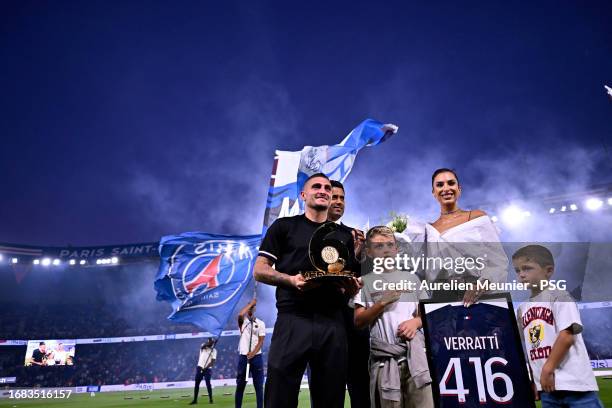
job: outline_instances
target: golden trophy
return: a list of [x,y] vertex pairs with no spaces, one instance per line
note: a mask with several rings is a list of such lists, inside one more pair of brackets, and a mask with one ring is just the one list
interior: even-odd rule
[[311,238],[309,245],[309,257],[312,264],[317,270],[301,272],[306,281],[315,280],[319,280],[323,281],[332,280],[338,280],[355,277],[354,272],[344,269],[351,255],[348,246],[348,242],[352,241],[352,235],[349,234],[334,222],[327,222],[316,229]]

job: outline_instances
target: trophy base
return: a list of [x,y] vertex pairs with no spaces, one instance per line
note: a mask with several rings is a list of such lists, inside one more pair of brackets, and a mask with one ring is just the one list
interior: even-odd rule
[[337,273],[324,272],[318,271],[307,271],[302,273],[306,281],[319,281],[323,282],[330,281],[341,281],[347,279],[354,278],[355,274],[350,271],[346,271],[342,271]]

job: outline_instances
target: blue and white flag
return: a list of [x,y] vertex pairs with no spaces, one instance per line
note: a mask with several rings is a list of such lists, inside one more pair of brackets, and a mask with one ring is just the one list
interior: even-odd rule
[[386,124],[367,118],[354,129],[338,145],[313,147],[307,145],[300,151],[276,151],[264,219],[264,232],[272,223],[275,219],[299,214],[304,211],[303,204],[299,198],[299,194],[306,179],[311,175],[317,173],[324,173],[331,179],[344,182],[351,170],[356,156],[360,149],[367,146],[373,146],[383,142],[396,133],[398,129],[396,125]]
[[173,321],[192,323],[216,336],[220,335],[229,318],[233,315],[234,309],[251,279],[255,260],[261,240],[261,235],[235,236],[192,232],[178,235],[166,236],[161,239],[159,248],[161,263],[154,285],[157,292],[157,300],[171,302],[173,310],[168,318]]

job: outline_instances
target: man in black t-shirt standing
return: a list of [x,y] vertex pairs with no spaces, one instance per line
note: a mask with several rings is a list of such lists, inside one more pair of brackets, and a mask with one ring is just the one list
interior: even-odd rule
[[[357,292],[359,286],[356,279],[348,279],[341,287],[330,283],[322,284],[305,280],[301,272],[315,270],[309,259],[308,247],[312,235],[317,228],[326,222],[328,209],[330,205],[332,188],[329,179],[320,172],[307,179],[300,195],[305,205],[305,214],[277,219],[269,228],[262,242],[254,270],[254,276],[257,281],[276,286],[276,304],[278,313],[269,352],[267,378],[264,394],[265,406],[269,408],[283,407],[297,407],[300,385],[307,363],[311,369],[310,390],[313,407],[343,407],[346,381],[347,347],[345,324],[342,311],[347,296]],[[356,270],[352,239],[347,239],[350,256],[346,269]]]
[[41,366],[46,365],[46,346],[45,342],[40,342],[39,344],[39,348],[34,350],[32,354],[32,364]]

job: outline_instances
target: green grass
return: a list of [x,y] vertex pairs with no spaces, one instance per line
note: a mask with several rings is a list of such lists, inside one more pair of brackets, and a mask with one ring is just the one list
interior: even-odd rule
[[[166,408],[179,407],[186,408],[193,398],[193,389],[182,389],[180,390],[133,391],[127,392],[97,393],[92,398],[89,393],[79,394],[72,393],[69,399],[44,399],[34,400],[0,399],[0,407],[27,408],[31,407],[42,408],[50,407],[99,408],[113,408],[124,407],[128,408],[161,407]],[[204,387],[196,407],[206,407],[217,408],[234,407],[234,394],[235,387],[217,387],[213,389],[214,404],[209,404],[208,397],[203,395],[206,391]],[[253,386],[247,386],[243,401],[243,408],[257,407]],[[309,407],[309,393],[307,389],[303,389],[300,393],[299,402],[299,407]],[[230,395],[222,395],[227,392]]]
[[[597,377],[597,381],[599,388],[599,396],[602,403],[604,407],[612,407],[612,378],[606,379],[602,377]],[[537,406],[538,408],[542,406],[538,401]]]
[[[69,399],[44,399],[34,400],[0,399],[0,407],[29,408],[55,407],[116,408],[122,407],[131,408],[158,407],[168,408],[175,407],[187,407],[192,397],[192,389],[182,389],[184,390],[161,391],[141,391],[106,393],[97,393],[94,398],[87,394],[72,394]],[[206,396],[199,397],[198,407],[225,408],[234,407],[234,387],[216,387],[213,392],[215,404],[210,405]],[[612,379],[603,379],[599,376],[598,381],[600,389],[599,395],[605,407],[612,407]],[[248,386],[244,397],[243,408],[256,407],[255,398],[252,387]],[[299,408],[309,407],[309,394],[307,389],[303,389],[299,398]],[[350,407],[348,395],[344,407]],[[222,395],[227,392],[231,395]]]

